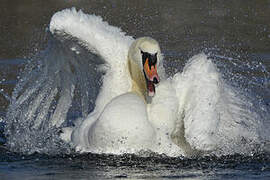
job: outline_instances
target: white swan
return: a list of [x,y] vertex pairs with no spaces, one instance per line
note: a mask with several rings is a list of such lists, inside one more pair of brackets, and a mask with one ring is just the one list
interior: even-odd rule
[[[173,77],[166,79],[162,61],[162,56],[158,43],[151,38],[140,38],[134,41],[132,37],[126,36],[120,29],[110,26],[99,17],[85,14],[81,11],[77,11],[73,8],[60,11],[53,16],[50,25],[51,33],[63,32],[79,39],[86,48],[103,59],[107,63],[106,67],[101,67],[107,71],[102,78],[103,84],[96,99],[94,111],[89,114],[87,118],[77,122],[75,128],[65,128],[62,138],[73,144],[78,151],[87,151],[99,153],[136,153],[142,150],[149,150],[171,156],[183,155],[192,153],[194,149],[204,151],[216,151],[221,153],[242,152],[246,145],[239,146],[243,139],[256,143],[262,138],[268,139],[269,135],[268,131],[261,134],[259,130],[263,128],[263,123],[256,123],[259,115],[249,110],[248,101],[223,81],[215,65],[209,60],[205,54],[200,54],[190,59],[182,73],[176,73]],[[64,119],[53,118],[52,123],[55,127],[62,123]],[[155,88],[154,82],[159,84]]]
[[[149,37],[144,37],[136,40],[132,43],[129,49],[127,58],[127,65],[124,71],[128,73],[125,75],[130,77],[131,85],[130,91],[115,97],[107,104],[98,116],[91,116],[82,122],[77,129],[72,132],[72,142],[79,148],[89,151],[99,153],[113,153],[117,154],[124,153],[136,153],[142,150],[150,150],[156,152],[163,153],[165,152],[170,155],[180,155],[184,153],[179,147],[172,142],[171,134],[174,129],[175,117],[170,119],[174,112],[165,107],[161,110],[153,112],[155,108],[151,107],[152,98],[155,94],[155,84],[159,83],[158,69],[161,57],[162,59],[160,48],[158,42]],[[157,116],[148,114],[150,113],[157,114]],[[161,86],[169,86],[165,83]],[[174,103],[172,107],[177,107]],[[163,108],[159,105],[158,109]]]

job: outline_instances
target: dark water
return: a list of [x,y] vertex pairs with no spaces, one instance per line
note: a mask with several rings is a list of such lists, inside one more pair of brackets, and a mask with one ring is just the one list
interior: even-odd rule
[[132,179],[178,179],[182,178],[191,179],[270,179],[270,162],[269,147],[263,151],[255,150],[248,155],[237,154],[219,157],[213,156],[206,156],[190,158],[171,158],[153,154],[143,155],[144,157],[129,155],[115,156],[111,155],[75,154],[65,154],[47,155],[38,153],[27,155],[13,152],[5,146],[4,121],[12,91],[17,82],[26,63],[42,50],[48,46],[49,34],[47,29],[52,15],[59,10],[73,6],[79,9],[83,9],[85,13],[100,15],[106,21],[115,26],[120,27],[129,35],[136,37],[145,36],[150,36],[158,40],[165,55],[167,73],[172,74],[177,70],[182,70],[187,59],[191,56],[203,51],[213,58],[224,78],[233,86],[239,86],[250,94],[251,98],[256,98],[268,108],[270,103],[270,21],[270,1],[265,0],[243,1],[194,1],[190,0],[180,1],[113,1],[65,0],[32,0],[24,1],[14,0],[10,1],[2,0],[0,8],[1,15],[0,20],[0,116],[0,179]]
[[26,156],[4,152],[1,150],[1,156],[4,153],[5,159],[1,158],[0,169],[1,167],[1,179],[269,179],[269,155],[262,154],[249,157],[245,157],[238,155],[219,157],[220,158],[210,156],[193,159],[184,158],[169,158],[164,156],[150,155],[147,157],[140,157],[133,155],[123,155],[119,156],[105,155],[95,155],[91,154],[77,155],[49,156],[37,154]]

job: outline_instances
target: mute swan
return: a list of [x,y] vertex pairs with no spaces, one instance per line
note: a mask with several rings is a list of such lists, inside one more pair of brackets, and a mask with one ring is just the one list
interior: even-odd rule
[[[171,156],[185,155],[194,152],[193,149],[204,151],[227,153],[249,151],[246,144],[241,143],[244,138],[248,142],[260,143],[260,139],[269,139],[269,133],[260,117],[269,117],[268,113],[256,113],[251,101],[224,81],[214,63],[203,53],[192,57],[186,64],[182,72],[178,72],[171,77],[165,77],[165,70],[163,66],[163,58],[158,43],[151,38],[140,38],[136,40],[127,35],[118,28],[110,25],[99,16],[88,15],[73,8],[63,10],[55,13],[50,22],[50,30],[53,40],[43,58],[37,61],[38,71],[30,71],[16,86],[8,113],[9,120],[7,124],[10,145],[25,152],[45,151],[58,150],[59,144],[58,129],[64,129],[61,138],[71,144],[79,151],[87,151],[99,153],[136,153],[142,150],[149,150]],[[70,123],[73,118],[68,118],[74,111],[79,113],[74,117],[80,117],[71,127]],[[175,71],[178,67],[172,67]]]
[[[174,121],[168,122],[162,122],[162,120],[169,120],[172,112],[168,111],[159,112],[159,115],[164,116],[159,118],[150,116],[152,98],[155,94],[155,84],[159,84],[160,80],[158,73],[158,67],[160,62],[161,54],[160,48],[157,41],[149,37],[142,37],[134,41],[131,45],[128,52],[126,71],[132,83],[130,92],[125,93],[114,98],[106,105],[100,115],[90,117],[82,122],[78,128],[73,131],[71,141],[76,145],[77,149],[101,153],[136,153],[142,150],[150,150],[163,153],[164,151],[168,152],[167,154],[179,155],[183,153],[179,147],[173,143],[170,136],[174,126]],[[168,86],[168,84],[164,84],[163,86]],[[153,119],[161,119],[158,121]]]

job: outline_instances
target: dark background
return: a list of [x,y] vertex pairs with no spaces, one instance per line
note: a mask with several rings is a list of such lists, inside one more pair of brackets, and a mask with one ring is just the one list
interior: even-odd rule
[[75,7],[82,10],[87,13],[99,15],[110,24],[122,28],[127,34],[135,37],[142,36],[151,36],[159,41],[163,50],[180,52],[191,51],[195,48],[215,47],[252,52],[269,52],[270,46],[270,0],[202,0],[172,0],[166,1],[144,0],[114,0],[110,1],[102,0],[7,0],[1,0],[0,10],[1,14],[0,19],[0,59],[29,57],[46,46],[46,28],[48,28],[50,20],[54,13],[65,8]]

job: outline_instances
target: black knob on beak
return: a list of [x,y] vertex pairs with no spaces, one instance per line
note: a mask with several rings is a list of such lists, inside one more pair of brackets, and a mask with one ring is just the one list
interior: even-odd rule
[[159,82],[157,78],[155,77],[154,76],[153,82],[154,84],[158,84]]

